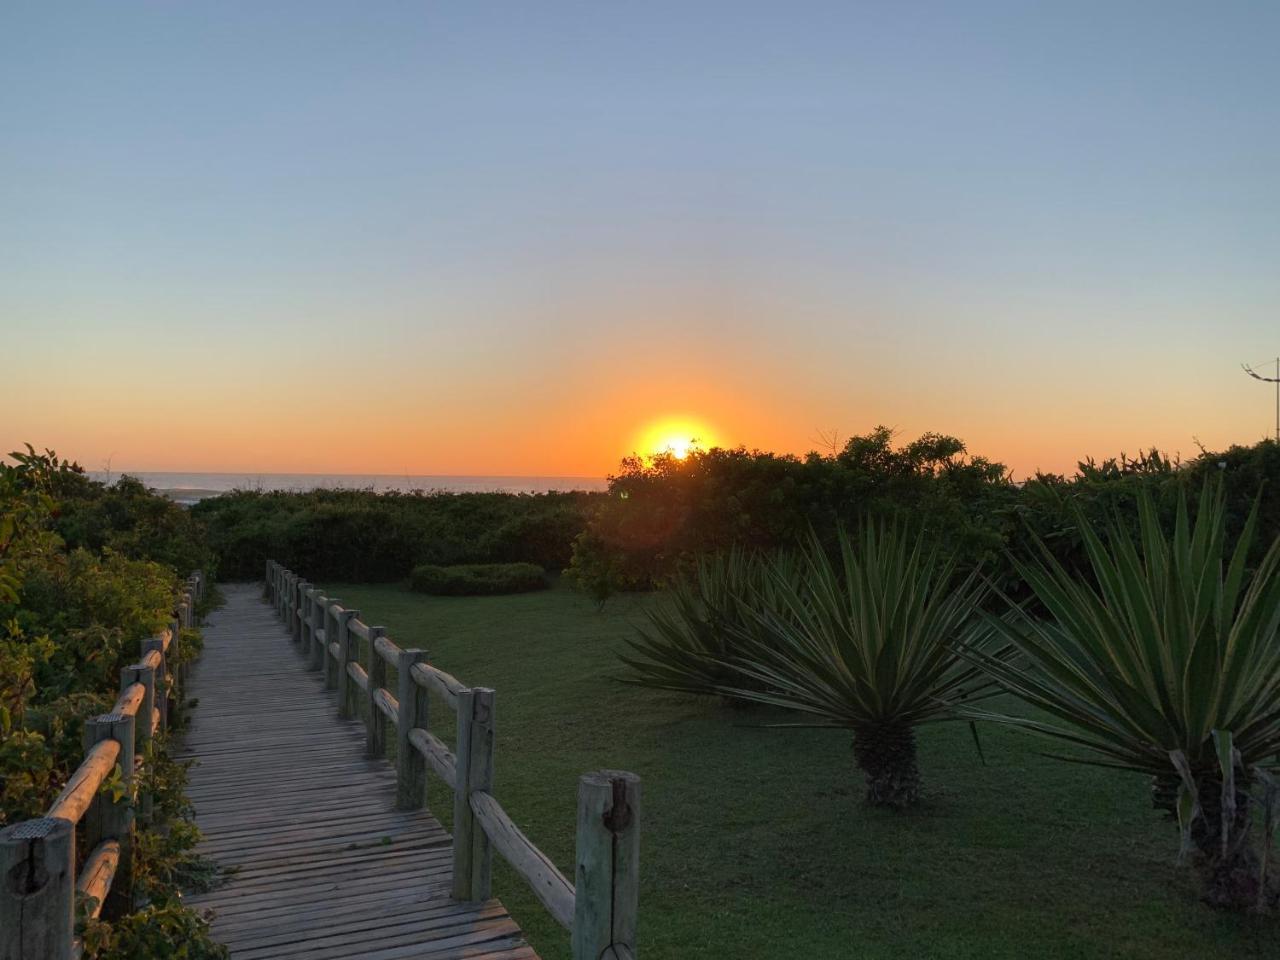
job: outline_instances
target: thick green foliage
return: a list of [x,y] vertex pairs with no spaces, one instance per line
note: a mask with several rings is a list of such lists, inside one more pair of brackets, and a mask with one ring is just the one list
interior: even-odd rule
[[864,437],[854,437],[837,455],[797,457],[742,449],[695,451],[683,460],[665,454],[648,461],[633,457],[624,461],[620,473],[610,478],[609,495],[596,501],[587,531],[577,541],[569,574],[600,597],[613,589],[645,588],[664,583],[683,559],[736,546],[754,550],[788,548],[811,530],[820,531],[830,547],[835,529],[867,515],[887,517],[908,513],[937,539],[975,561],[999,550],[1018,494],[1003,465],[967,455],[961,440],[929,433],[906,446],[894,448],[891,431],[883,427]]
[[535,564],[517,562],[500,564],[469,564],[446,566],[423,564],[414,568],[410,578],[411,590],[427,594],[457,596],[510,594],[546,589],[549,585],[545,571]]
[[[602,603],[612,592],[665,585],[685,559],[738,546],[750,549],[786,549],[815,529],[831,549],[836,529],[867,516],[907,516],[956,555],[964,568],[982,564],[988,578],[1019,598],[1029,598],[1007,556],[1027,553],[1037,538],[1071,571],[1092,576],[1076,516],[1100,523],[1131,502],[1137,490],[1148,490],[1163,524],[1170,530],[1181,491],[1198,488],[1207,476],[1223,477],[1229,537],[1238,536],[1255,499],[1261,496],[1259,518],[1263,529],[1280,529],[1280,446],[1270,440],[1220,453],[1207,452],[1187,463],[1171,460],[1154,450],[1140,456],[1081,462],[1074,477],[1040,473],[1019,486],[1000,463],[967,456],[961,440],[932,434],[895,448],[891,431],[881,427],[866,436],[853,438],[835,455],[784,456],[746,449],[694,451],[686,458],[627,459],[611,481],[608,495],[593,500],[588,527],[577,539],[569,572],[572,579]],[[1261,559],[1257,543],[1248,560],[1253,566]],[[1136,516],[1129,510],[1127,522],[1136,533]]]
[[[120,668],[137,660],[140,640],[162,628],[172,614],[181,574],[211,566],[200,528],[183,509],[126,478],[109,488],[89,480],[77,466],[28,448],[0,464],[0,825],[42,815],[83,756],[82,734],[84,718],[107,711],[118,693]],[[205,921],[179,903],[174,885],[196,874],[208,875],[208,864],[192,852],[198,838],[182,794],[183,770],[168,758],[163,743],[156,741],[144,761],[143,775],[156,797],[151,821],[136,839],[137,894],[149,902],[141,912],[84,924],[85,955],[93,957],[221,957],[226,953],[209,939]],[[184,653],[199,650],[198,631],[185,632]]]
[[596,495],[580,493],[514,494],[490,493],[408,493],[343,490],[318,490],[305,493],[239,491],[200,502],[191,511],[209,526],[210,540],[217,554],[221,577],[228,580],[261,578],[267,558],[275,559],[316,579],[342,579],[373,582],[402,579],[418,564],[529,562],[557,572],[569,562],[574,538],[584,529],[586,504]]

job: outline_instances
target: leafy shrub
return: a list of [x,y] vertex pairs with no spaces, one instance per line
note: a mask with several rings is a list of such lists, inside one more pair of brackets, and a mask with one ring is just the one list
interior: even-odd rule
[[692,451],[684,460],[665,454],[646,460],[634,456],[623,461],[621,471],[610,478],[609,494],[594,501],[585,535],[577,539],[569,572],[575,581],[603,597],[613,590],[663,586],[683,560],[739,546],[750,550],[785,549],[817,529],[831,548],[835,529],[869,515],[887,518],[906,513],[970,564],[993,557],[1003,544],[1018,493],[1003,465],[967,455],[963,442],[932,433],[896,448],[891,430],[881,427],[866,436],[853,438],[836,455],[798,457],[743,449]]
[[411,589],[417,592],[439,595],[490,595],[526,592],[543,589],[549,586],[544,569],[536,565],[527,563],[508,563],[504,564],[470,564],[447,566],[424,564],[414,568],[410,579]]
[[1166,533],[1149,490],[1138,491],[1136,536],[1122,517],[1097,525],[1078,510],[1076,519],[1093,576],[1086,578],[1072,572],[1041,542],[1039,558],[1017,561],[1017,569],[1049,615],[1034,619],[1014,605],[1015,622],[990,621],[1024,657],[1006,662],[976,651],[972,654],[1005,688],[1047,712],[1050,719],[997,715],[982,716],[1087,750],[1082,761],[1154,777],[1157,803],[1176,813],[1182,825],[1184,849],[1194,846],[1209,903],[1235,909],[1266,907],[1280,899],[1280,886],[1267,874],[1267,853],[1259,854],[1251,823],[1255,789],[1270,833],[1280,808],[1276,758],[1280,750],[1280,538],[1273,539],[1252,577],[1247,569],[1258,528],[1258,507],[1250,513],[1233,550],[1227,547],[1228,500],[1222,482],[1206,483],[1193,523],[1185,496],[1178,503],[1172,533]]
[[275,559],[313,578],[368,582],[400,580],[417,564],[447,565],[469,563],[525,562],[560,571],[570,560],[573,540],[585,528],[587,503],[601,494],[573,493],[519,494],[487,493],[377,493],[367,490],[319,490],[302,493],[239,491],[202,501],[191,511],[207,525],[221,575],[228,579],[260,579],[267,559]]
[[143,958],[177,958],[181,960],[228,960],[229,950],[212,939],[208,920],[197,912],[173,900],[147,906],[143,909],[111,923],[90,919],[82,924],[81,932],[84,960],[139,960]]
[[[181,576],[197,566],[210,570],[201,528],[184,510],[127,478],[111,488],[87,479],[78,466],[29,448],[0,463],[0,824],[41,816],[83,756],[82,732],[85,718],[108,711],[118,692],[120,667],[136,660],[141,639],[161,628],[171,616]],[[135,838],[136,893],[148,901],[143,910],[104,920],[82,920],[85,956],[107,959],[166,956],[213,959],[227,954],[209,938],[207,922],[178,901],[176,885],[209,876],[208,863],[192,852],[199,835],[190,821],[182,771],[157,739],[146,756],[142,776],[156,796],[150,820]],[[199,650],[199,631],[184,631],[183,652]],[[118,776],[107,783],[120,788]]]

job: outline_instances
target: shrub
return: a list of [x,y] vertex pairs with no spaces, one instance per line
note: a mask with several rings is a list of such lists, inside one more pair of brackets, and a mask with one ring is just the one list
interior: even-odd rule
[[549,586],[544,569],[531,563],[506,563],[502,564],[468,564],[448,566],[425,564],[415,567],[411,576],[411,590],[427,594],[460,596],[465,595],[490,595],[526,592],[543,589]]
[[1209,903],[1240,910],[1276,904],[1278,891],[1252,833],[1251,792],[1257,787],[1268,822],[1277,814],[1276,754],[1280,752],[1280,537],[1274,540],[1251,577],[1246,566],[1257,530],[1256,505],[1232,551],[1227,551],[1227,502],[1221,482],[1206,482],[1194,523],[1182,496],[1171,536],[1163,528],[1150,492],[1140,491],[1137,500],[1138,535],[1131,534],[1123,517],[1101,526],[1078,513],[1077,520],[1092,571],[1090,579],[1073,574],[1042,543],[1039,558],[1017,562],[1017,568],[1049,615],[1041,621],[1014,607],[1016,622],[990,621],[1025,657],[999,662],[977,650],[972,655],[1006,688],[1049,714],[1049,718],[985,715],[991,719],[1086,750],[1091,755],[1079,761],[1153,776],[1157,803],[1179,816],[1185,849],[1194,847]]
[[559,571],[570,559],[573,540],[584,529],[586,504],[601,494],[573,493],[519,494],[491,493],[378,493],[368,490],[317,490],[303,493],[239,491],[204,500],[191,509],[206,524],[222,577],[233,580],[260,579],[268,557],[315,578],[367,582],[399,580],[419,564],[452,565],[470,563],[528,562]]

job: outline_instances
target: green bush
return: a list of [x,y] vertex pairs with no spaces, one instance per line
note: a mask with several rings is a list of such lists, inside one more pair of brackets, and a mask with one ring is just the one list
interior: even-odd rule
[[[120,667],[136,660],[141,639],[163,627],[172,614],[181,577],[197,567],[212,572],[202,527],[187,511],[126,477],[111,488],[88,479],[77,465],[28,449],[0,462],[0,826],[42,815],[84,756],[82,736],[85,717],[107,712],[118,694]],[[142,767],[144,779],[161,782],[149,821],[139,817],[135,863],[138,880],[134,904],[144,909],[82,923],[84,955],[105,960],[163,956],[218,959],[227,953],[209,938],[206,920],[180,904],[177,888],[195,876],[210,877],[209,863],[193,852],[200,835],[190,820],[180,772],[156,737]],[[198,631],[184,631],[184,646],[198,649]]]
[[411,587],[414,591],[428,594],[459,596],[507,594],[535,591],[549,586],[544,569],[534,564],[526,563],[506,563],[502,564],[469,564],[446,566],[423,564],[414,568],[411,577]]
[[516,494],[494,493],[407,493],[364,490],[318,490],[307,492],[236,491],[199,502],[191,511],[207,527],[222,578],[229,580],[261,579],[267,559],[274,559],[312,578],[364,582],[399,581],[415,566],[523,562],[558,571],[569,563],[573,541],[585,527],[588,503],[603,494],[575,493]]

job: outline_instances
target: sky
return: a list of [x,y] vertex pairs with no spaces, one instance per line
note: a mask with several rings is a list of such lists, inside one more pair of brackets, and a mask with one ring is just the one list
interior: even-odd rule
[[424,474],[602,475],[674,424],[708,442],[803,453],[833,430],[845,438],[885,423],[908,440],[928,430],[951,434],[1021,475],[1152,446],[1183,454],[1261,439],[1274,429],[1274,394],[1239,368],[1280,355],[1280,4],[1268,2],[646,2],[31,2],[7,0],[0,16],[0,447],[51,447],[91,469]]

